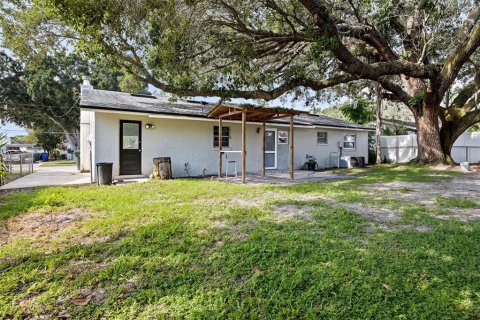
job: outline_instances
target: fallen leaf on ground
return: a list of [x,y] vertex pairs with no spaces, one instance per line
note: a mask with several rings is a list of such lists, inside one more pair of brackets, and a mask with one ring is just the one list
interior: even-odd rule
[[91,297],[83,297],[85,298],[80,298],[74,299],[72,300],[73,304],[77,305],[78,306],[84,306],[88,304],[91,300]]
[[19,305],[23,308],[27,307],[29,305],[29,301],[27,300],[23,300],[19,302]]
[[65,319],[71,317],[71,316],[70,314],[66,312],[64,312],[60,313],[57,317],[57,318],[61,318]]
[[252,269],[254,273],[261,274],[262,272],[262,270],[258,267],[260,266],[255,265],[254,264]]
[[392,291],[392,289],[389,285],[385,284],[383,284],[383,287],[388,290],[391,291]]

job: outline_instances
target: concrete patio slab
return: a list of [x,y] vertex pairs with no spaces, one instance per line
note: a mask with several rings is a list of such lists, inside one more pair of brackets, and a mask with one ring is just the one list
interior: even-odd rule
[[84,184],[90,184],[90,173],[79,173],[75,166],[41,167],[36,168],[36,172],[25,176],[8,183],[0,187],[0,190],[17,189],[36,187],[47,186],[79,185]]
[[[246,177],[246,184],[264,184],[287,185],[309,182],[317,182],[331,180],[340,179],[348,177],[348,176],[327,171],[315,172],[317,171],[305,171],[295,171],[294,176],[294,180],[291,180],[289,172],[285,171],[267,171],[266,176],[262,176],[261,174],[256,174],[248,173]],[[226,177],[219,179],[222,181],[241,184],[241,177],[240,175],[237,177]]]

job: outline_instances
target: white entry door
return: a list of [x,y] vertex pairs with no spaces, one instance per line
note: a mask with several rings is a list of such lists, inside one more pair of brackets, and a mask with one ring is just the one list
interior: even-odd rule
[[265,140],[266,144],[265,153],[265,168],[268,169],[276,169],[277,167],[277,143],[276,138],[277,134],[276,129],[269,129],[265,132],[266,135]]

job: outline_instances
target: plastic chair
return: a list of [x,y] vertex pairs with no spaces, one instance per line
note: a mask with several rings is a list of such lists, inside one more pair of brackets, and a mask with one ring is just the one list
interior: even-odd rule
[[229,166],[232,165],[234,166],[235,177],[237,177],[237,165],[235,160],[228,160],[228,155],[226,154],[227,165],[226,168],[226,177],[228,177]]

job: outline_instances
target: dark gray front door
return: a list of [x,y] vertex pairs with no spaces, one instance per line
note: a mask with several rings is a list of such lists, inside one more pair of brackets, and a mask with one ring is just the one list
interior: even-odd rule
[[141,174],[141,121],[132,121],[120,120],[120,175],[132,175]]

